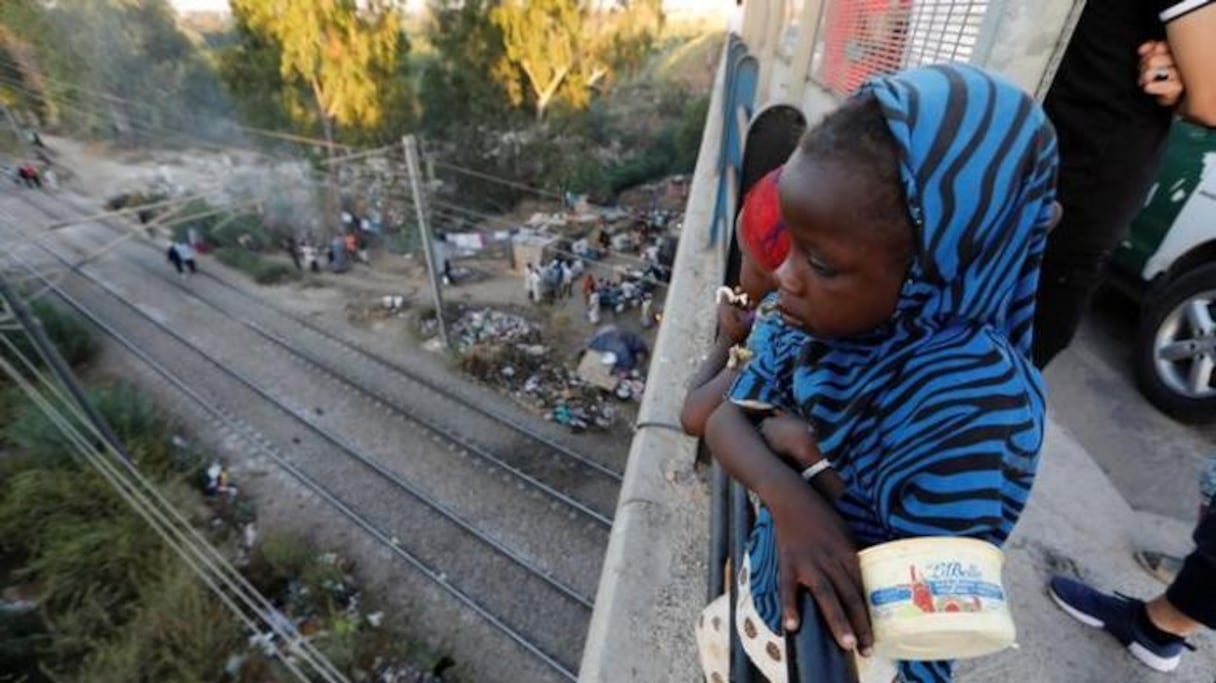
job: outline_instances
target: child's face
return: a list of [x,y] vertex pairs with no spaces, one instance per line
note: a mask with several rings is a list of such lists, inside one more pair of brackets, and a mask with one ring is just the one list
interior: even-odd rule
[[790,254],[775,274],[780,290],[780,307],[789,322],[820,338],[850,337],[871,331],[890,319],[894,312],[906,272],[911,249],[910,238],[897,239],[874,227],[862,224],[863,216],[859,209],[867,200],[867,182],[863,175],[835,164],[801,159],[796,156],[787,166],[780,182],[781,211],[792,241]]

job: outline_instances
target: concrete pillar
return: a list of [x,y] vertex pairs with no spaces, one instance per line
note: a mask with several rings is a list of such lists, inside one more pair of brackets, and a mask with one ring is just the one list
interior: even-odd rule
[[786,58],[781,53],[781,41],[784,25],[788,0],[763,0],[759,3],[767,6],[762,29],[761,43],[752,50],[759,62],[758,84],[756,101],[759,106],[767,105],[775,99],[773,84],[773,76],[776,71],[786,71],[778,61]]
[[815,42],[818,34],[818,26],[823,0],[804,0],[799,19],[799,30],[798,39],[793,52],[788,73],[789,85],[787,90],[788,102],[795,105],[801,101],[804,95],[809,77]]
[[1086,0],[1006,0],[991,4],[973,61],[1003,74],[1040,99],[1045,95]]

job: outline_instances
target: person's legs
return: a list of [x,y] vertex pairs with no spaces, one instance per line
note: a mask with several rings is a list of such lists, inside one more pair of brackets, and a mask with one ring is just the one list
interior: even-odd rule
[[1067,348],[1075,334],[1083,316],[1090,306],[1094,293],[1104,280],[1107,263],[1125,227],[1069,222],[1067,208],[1062,222],[1049,238],[1041,269],[1034,324],[1033,357],[1036,366],[1043,369],[1060,352]]
[[[1160,601],[1177,610],[1176,615],[1165,606],[1159,605],[1150,613],[1155,623],[1164,630],[1175,632],[1171,627],[1180,628],[1187,626],[1187,620],[1216,630],[1216,515],[1210,507],[1192,535],[1197,547],[1185,560],[1181,571],[1165,593],[1164,600],[1154,600],[1149,606]],[[1159,616],[1163,621],[1157,622]]]
[[191,274],[197,274],[196,264],[195,260],[192,258],[186,261],[186,264]]
[[1044,368],[1055,356],[1069,345],[1098,288],[1104,281],[1110,256],[1130,229],[1130,224],[1140,209],[1154,173],[1144,169],[1071,168],[1066,165],[1061,168],[1058,184],[1058,199],[1063,208],[1062,220],[1049,234],[1040,273],[1034,324],[1033,359],[1037,367]]

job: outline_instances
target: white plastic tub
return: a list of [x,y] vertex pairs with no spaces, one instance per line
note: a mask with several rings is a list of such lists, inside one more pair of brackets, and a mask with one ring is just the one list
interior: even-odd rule
[[973,539],[945,537],[926,537],[891,542],[868,548],[858,553],[877,654],[897,660],[934,660],[978,657],[1005,649],[1015,643],[1016,633],[1001,575],[1004,560],[1002,552],[990,543]]

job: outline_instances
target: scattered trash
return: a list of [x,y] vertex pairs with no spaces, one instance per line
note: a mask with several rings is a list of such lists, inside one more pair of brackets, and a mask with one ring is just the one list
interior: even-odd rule
[[451,333],[458,351],[466,350],[475,345],[484,343],[507,344],[524,344],[533,345],[541,342],[541,327],[521,316],[487,308],[466,310],[452,326]]
[[366,615],[366,619],[370,626],[374,628],[380,628],[384,618],[384,612],[379,611]]
[[615,416],[608,397],[596,386],[585,381],[555,358],[551,348],[541,343],[541,327],[521,316],[491,309],[471,309],[464,312],[452,327],[453,338],[464,371],[487,383],[505,389],[519,402],[549,419],[577,431],[610,428]]
[[227,676],[234,679],[238,678],[243,664],[246,658],[242,655],[234,654],[227,659],[224,669]]

